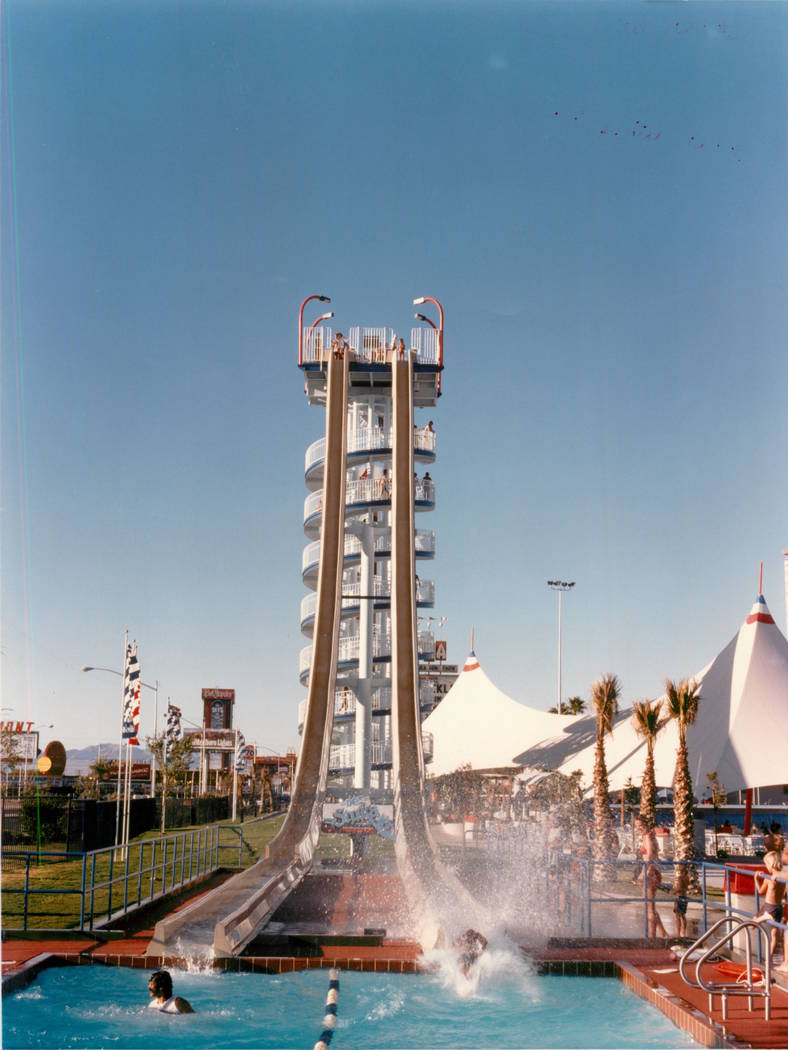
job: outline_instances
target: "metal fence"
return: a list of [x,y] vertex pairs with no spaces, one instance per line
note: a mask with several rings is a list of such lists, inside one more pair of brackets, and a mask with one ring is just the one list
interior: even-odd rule
[[86,853],[47,850],[41,851],[2,849],[2,924],[4,930],[50,929],[55,930],[76,929],[90,931],[222,868],[241,868],[244,844],[242,828],[234,825],[213,825],[131,844],[127,847],[109,847]]

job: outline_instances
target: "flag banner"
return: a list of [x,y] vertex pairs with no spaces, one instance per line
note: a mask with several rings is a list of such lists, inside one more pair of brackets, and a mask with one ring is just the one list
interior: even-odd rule
[[122,738],[133,746],[138,746],[138,739],[140,716],[140,698],[141,684],[136,642],[127,645],[125,670],[124,675],[124,692]]
[[174,705],[168,704],[165,734],[165,755],[169,749],[181,736],[181,709]]
[[243,733],[238,731],[236,740],[235,761],[235,770],[240,773],[244,771],[246,764],[246,755],[245,751],[246,747],[245,737]]

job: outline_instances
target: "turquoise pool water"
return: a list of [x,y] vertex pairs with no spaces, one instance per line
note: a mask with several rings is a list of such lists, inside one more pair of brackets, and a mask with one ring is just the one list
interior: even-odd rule
[[[653,1007],[631,994],[617,979],[541,976],[494,970],[484,975],[479,988],[464,996],[443,975],[381,975],[341,972],[337,1023],[331,1050],[419,1047],[541,1047],[614,1048],[689,1047],[697,1045]],[[5,1050],[30,1047],[63,1048],[294,1048],[309,1050],[320,1036],[329,978],[327,970],[276,976],[215,973],[173,973],[176,993],[187,997],[198,1012],[193,1015],[166,1015],[146,1009],[148,975],[142,970],[94,966],[45,970],[33,984],[3,1000],[2,1041]]]

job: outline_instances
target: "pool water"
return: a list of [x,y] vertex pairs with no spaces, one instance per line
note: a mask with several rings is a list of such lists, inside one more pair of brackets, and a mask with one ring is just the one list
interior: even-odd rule
[[[417,1047],[543,1047],[612,1048],[690,1047],[698,1045],[649,1004],[642,1001],[615,979],[531,975],[524,966],[506,967],[498,960],[483,973],[478,988],[446,972],[390,975],[342,972],[332,1050]],[[25,1047],[96,1048],[297,1048],[307,1050],[320,1038],[329,978],[327,969],[279,975],[173,972],[175,992],[187,998],[197,1011],[194,1015],[168,1015],[146,1008],[148,972],[124,968],[93,966],[45,970],[30,986],[3,999],[2,1046],[8,1050]]]

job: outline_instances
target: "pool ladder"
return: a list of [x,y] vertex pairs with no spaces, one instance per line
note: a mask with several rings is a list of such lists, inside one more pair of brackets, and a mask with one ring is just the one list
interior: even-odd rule
[[[691,945],[679,962],[679,973],[688,986],[702,989],[709,994],[709,1013],[713,1011],[714,994],[720,994],[722,1002],[722,1019],[727,1022],[728,996],[748,996],[748,1011],[753,1012],[753,998],[759,997],[764,999],[765,1020],[770,1021],[771,1003],[771,960],[768,930],[762,924],[751,919],[741,920],[734,916],[725,916],[719,920]],[[701,968],[719,949],[731,942],[734,937],[745,931],[745,969],[736,981],[716,982],[702,979]],[[752,957],[751,930],[756,930],[759,938],[763,937],[765,941],[765,965],[762,978],[754,981]],[[687,962],[693,952],[709,941],[721,926],[733,927],[715,941],[696,959],[696,975],[694,980],[687,975],[686,968]]]

